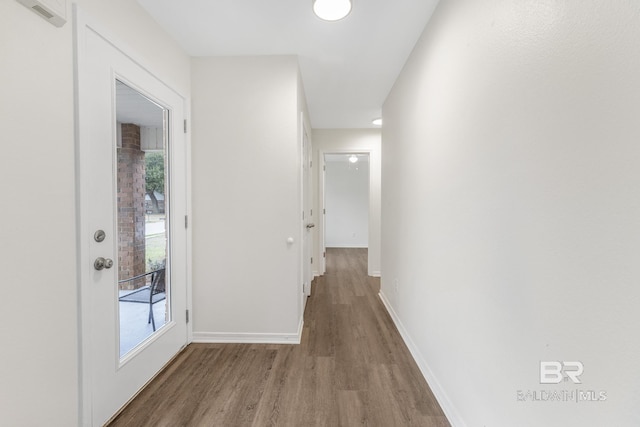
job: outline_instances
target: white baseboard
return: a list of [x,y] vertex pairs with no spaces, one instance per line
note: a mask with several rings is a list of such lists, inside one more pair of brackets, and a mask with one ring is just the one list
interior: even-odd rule
[[290,334],[284,333],[237,333],[215,332],[193,332],[193,343],[234,343],[257,344],[300,344],[303,327],[303,320],[301,319],[297,333]]
[[466,424],[449,399],[441,385],[432,372],[421,353],[411,338],[383,292],[379,291],[379,296],[382,302],[392,319],[395,325],[424,377],[441,407],[451,425],[455,427],[466,427]]
[[373,272],[369,273],[369,276],[374,277],[381,277],[381,272],[379,271],[371,271]]
[[348,243],[344,244],[335,244],[327,245],[324,247],[328,249],[332,248],[336,248],[355,249],[364,249],[368,248],[368,244],[355,244]]

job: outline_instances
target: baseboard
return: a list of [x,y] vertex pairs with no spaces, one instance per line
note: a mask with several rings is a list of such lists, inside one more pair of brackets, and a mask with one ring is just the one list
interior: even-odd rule
[[369,273],[369,276],[374,277],[379,277],[377,278],[381,277],[381,272],[379,271],[371,271],[373,272]]
[[301,319],[297,333],[290,334],[284,333],[237,333],[215,332],[193,332],[193,343],[235,343],[258,344],[300,344],[303,327],[303,320]]
[[382,302],[393,321],[400,334],[417,364],[423,376],[428,384],[446,416],[452,426],[457,427],[467,427],[465,423],[449,399],[441,385],[432,372],[421,353],[411,338],[383,292],[379,291],[379,296]]
[[368,245],[367,244],[361,245],[356,244],[352,244],[346,243],[348,244],[333,244],[324,246],[328,249],[333,248],[338,248],[343,249],[341,248],[348,249],[367,249]]

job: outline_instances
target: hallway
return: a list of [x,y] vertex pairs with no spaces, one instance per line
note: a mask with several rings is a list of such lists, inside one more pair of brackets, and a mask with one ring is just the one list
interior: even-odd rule
[[191,344],[114,420],[111,426],[352,426],[406,426],[443,427],[449,424],[378,297],[379,279],[367,276],[367,249],[327,249],[327,273],[313,281],[312,295],[307,304],[301,345],[217,344]]

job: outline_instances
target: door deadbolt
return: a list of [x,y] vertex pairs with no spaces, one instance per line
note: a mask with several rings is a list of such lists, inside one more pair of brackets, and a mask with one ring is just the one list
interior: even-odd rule
[[106,234],[103,230],[97,230],[94,234],[94,240],[97,242],[102,242],[105,240]]
[[94,268],[99,271],[105,268],[108,269],[112,267],[113,265],[113,260],[112,260],[108,258],[98,257],[94,262]]

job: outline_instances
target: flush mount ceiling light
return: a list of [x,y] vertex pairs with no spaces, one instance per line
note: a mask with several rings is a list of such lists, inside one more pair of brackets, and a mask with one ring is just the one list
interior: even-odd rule
[[348,15],[352,8],[351,0],[313,0],[313,11],[319,18],[328,21],[336,21],[342,19]]
[[349,157],[349,161],[352,163],[354,163],[358,162],[358,157],[356,155],[352,155]]
[[373,119],[372,122],[373,125],[382,125],[382,118],[375,118],[377,119]]

